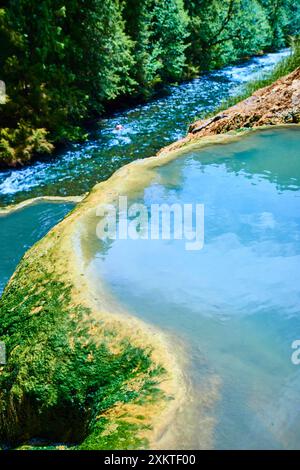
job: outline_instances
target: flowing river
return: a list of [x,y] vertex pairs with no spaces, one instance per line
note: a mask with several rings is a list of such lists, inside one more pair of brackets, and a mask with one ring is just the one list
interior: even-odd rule
[[[299,311],[299,253],[300,205],[299,130],[257,132],[233,144],[217,145],[193,152],[159,169],[157,182],[147,187],[138,201],[148,205],[154,202],[198,202],[206,204],[205,246],[198,252],[185,251],[181,241],[134,242],[117,240],[103,252],[97,243],[90,242],[91,251],[88,270],[95,280],[100,275],[117,300],[130,311],[174,334],[188,347],[189,369],[195,396],[192,411],[186,420],[183,447],[205,447],[205,431],[210,434],[210,446],[217,448],[299,448],[300,369],[291,362],[291,343],[300,335]],[[8,170],[0,174],[0,204],[4,206],[38,196],[60,196],[79,195],[91,189],[95,183],[105,180],[117,169],[132,160],[151,156],[162,147],[183,136],[189,123],[202,113],[214,109],[223,100],[236,93],[244,83],[273,68],[276,63],[290,52],[286,50],[252,59],[245,63],[210,73],[192,81],[170,88],[166,94],[148,103],[120,112],[100,121],[98,130],[87,143],[74,145],[60,154],[19,170]],[[0,293],[24,252],[67,214],[75,204],[67,202],[38,202],[0,217]],[[124,127],[120,132],[116,130],[117,123]]]
[[[221,101],[237,93],[243,84],[271,70],[281,59],[289,54],[290,50],[286,49],[279,52],[253,58],[245,63],[224,68],[178,86],[170,87],[165,95],[152,101],[118,113],[100,121],[98,132],[94,132],[94,138],[83,144],[74,145],[58,155],[36,162],[32,165],[19,170],[9,170],[0,173],[0,205],[3,206],[39,196],[59,196],[80,195],[90,190],[95,183],[107,179],[115,170],[134,159],[148,157],[155,154],[160,148],[185,135],[189,124],[198,116],[207,111],[212,110],[219,105]],[[66,204],[37,202],[34,205],[8,215],[0,215],[0,293],[24,252],[62,218],[73,205]],[[124,127],[121,132],[115,130],[117,123]]]
[[[96,183],[107,179],[115,170],[134,159],[152,156],[161,148],[178,139],[186,134],[188,124],[202,113],[216,108],[221,101],[238,92],[241,85],[265,72],[272,69],[281,58],[289,54],[289,49],[255,58],[243,64],[226,68],[203,76],[199,78],[176,87],[170,87],[165,96],[116,114],[100,121],[99,130],[95,133],[94,138],[85,143],[72,146],[69,150],[44,161],[37,162],[33,165],[17,171],[11,170],[0,173],[0,205],[14,203],[26,199],[44,195],[64,196],[69,195],[79,195],[91,190]],[[115,128],[117,124],[122,125],[124,130],[118,132]]]

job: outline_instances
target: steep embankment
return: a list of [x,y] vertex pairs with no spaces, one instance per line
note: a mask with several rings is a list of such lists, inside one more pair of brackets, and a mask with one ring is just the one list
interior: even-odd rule
[[266,87],[258,90],[246,99],[210,118],[199,120],[190,125],[188,135],[184,138],[172,144],[161,151],[176,149],[191,142],[194,142],[205,136],[210,136],[227,133],[231,131],[251,129],[264,126],[271,126],[285,124],[298,124],[300,121],[300,67],[291,73],[283,77]]
[[270,86],[257,92],[250,98],[208,121],[202,121],[192,126],[186,138],[164,149],[155,157],[131,163],[117,172],[107,181],[96,186],[71,214],[26,254],[5,290],[0,302],[0,339],[6,343],[8,363],[0,368],[0,441],[4,445],[16,445],[37,437],[47,439],[51,442],[80,443],[80,448],[90,449],[159,446],[167,426],[185,397],[185,386],[174,348],[170,348],[167,337],[142,322],[117,312],[113,315],[107,313],[106,306],[109,299],[103,285],[95,291],[86,275],[82,255],[85,229],[91,230],[96,217],[96,208],[101,203],[114,203],[120,195],[141,190],[154,177],[156,168],[175,158],[190,145],[205,146],[212,142],[226,142],[237,138],[243,133],[226,133],[237,129],[299,122],[300,89],[299,68],[293,73]]
[[292,73],[270,85],[255,92],[252,96],[210,119],[197,121],[189,127],[189,132],[198,136],[196,137],[222,133],[239,128],[250,128],[267,125],[290,124],[294,124],[300,122],[300,67]]

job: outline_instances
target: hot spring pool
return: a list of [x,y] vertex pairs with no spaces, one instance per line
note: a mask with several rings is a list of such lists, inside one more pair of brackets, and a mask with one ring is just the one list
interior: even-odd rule
[[192,412],[187,409],[180,432],[181,447],[206,447],[204,434],[210,432],[210,446],[219,449],[300,448],[300,366],[292,363],[292,342],[300,337],[300,130],[293,127],[256,132],[231,143],[211,145],[200,150],[193,150],[157,169],[155,179],[139,194],[131,197],[136,202],[142,202],[149,207],[154,203],[203,203],[205,207],[205,243],[201,251],[185,251],[183,240],[114,240],[104,248],[93,237],[89,241],[88,273],[104,280],[116,300],[130,312],[169,332],[175,340],[183,343],[189,359],[186,373],[192,384]]

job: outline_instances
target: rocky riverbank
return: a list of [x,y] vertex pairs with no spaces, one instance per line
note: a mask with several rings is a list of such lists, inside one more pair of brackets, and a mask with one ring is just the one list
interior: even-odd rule
[[197,121],[190,126],[189,133],[198,137],[202,136],[218,134],[242,128],[254,128],[260,126],[286,124],[295,124],[300,122],[300,67],[290,74],[278,80],[269,86],[258,90],[248,98],[223,112],[210,119]]
[[291,73],[283,77],[266,87],[258,90],[246,99],[212,117],[205,119],[196,121],[189,126],[188,133],[186,137],[162,149],[160,153],[173,150],[181,147],[189,143],[198,141],[202,137],[212,136],[226,133],[232,131],[252,129],[264,126],[270,126],[286,124],[296,124],[300,123],[300,68],[298,68]]

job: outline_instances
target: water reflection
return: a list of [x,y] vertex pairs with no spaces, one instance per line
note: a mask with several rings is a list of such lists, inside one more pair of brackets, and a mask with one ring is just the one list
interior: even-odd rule
[[184,445],[202,446],[203,442],[186,441],[187,436],[201,436],[205,384],[216,376],[218,386],[213,395],[219,395],[207,412],[213,426],[212,446],[219,449],[238,448],[299,448],[300,434],[298,423],[300,416],[300,373],[291,361],[291,343],[300,335],[300,243],[300,163],[299,152],[300,130],[290,129],[254,133],[237,142],[211,146],[198,151],[194,150],[157,169],[157,175],[139,195],[135,194],[134,201],[147,203],[188,203],[197,201],[205,204],[205,244],[203,250],[196,252],[186,252],[183,240],[114,240],[103,252],[92,230],[85,234],[87,274],[95,279],[104,279],[109,291],[121,306],[136,315],[168,331],[185,342],[190,360],[188,374],[192,382],[195,395],[193,412],[185,415]]

